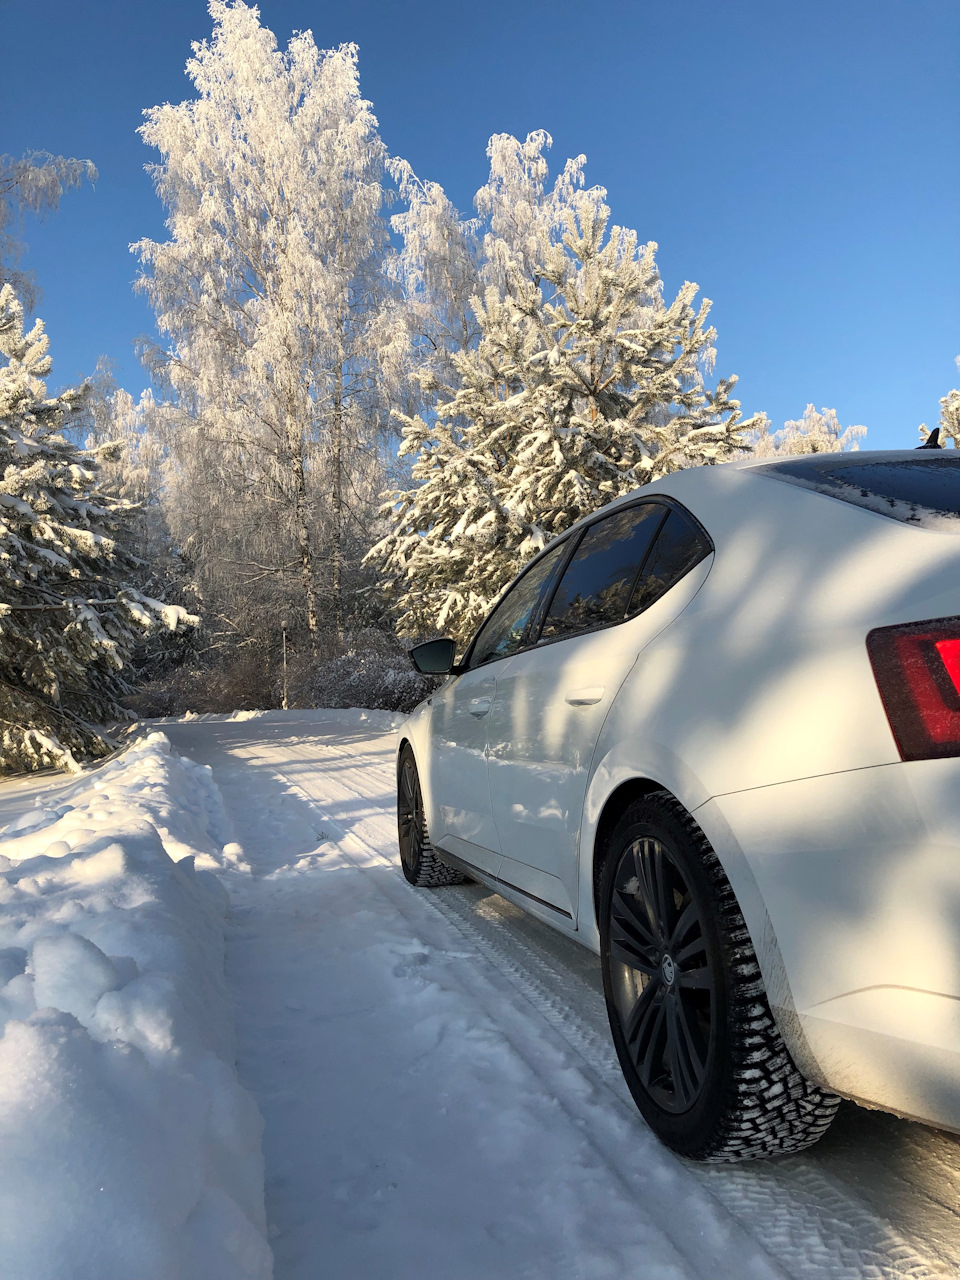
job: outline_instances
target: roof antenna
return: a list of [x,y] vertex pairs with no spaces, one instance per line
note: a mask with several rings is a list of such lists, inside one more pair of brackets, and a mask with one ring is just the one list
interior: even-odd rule
[[933,428],[924,444],[917,447],[920,449],[942,449],[943,447],[939,442],[940,427],[938,426]]

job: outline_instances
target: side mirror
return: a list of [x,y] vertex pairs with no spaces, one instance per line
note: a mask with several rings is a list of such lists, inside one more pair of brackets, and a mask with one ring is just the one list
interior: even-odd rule
[[418,671],[425,674],[445,674],[450,672],[455,664],[456,644],[451,638],[441,638],[418,645],[410,650],[410,657]]

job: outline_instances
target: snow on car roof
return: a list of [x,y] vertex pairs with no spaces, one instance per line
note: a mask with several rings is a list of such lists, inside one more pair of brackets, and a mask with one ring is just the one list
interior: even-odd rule
[[954,451],[882,451],[812,454],[755,462],[751,469],[756,474],[813,491],[913,526],[943,532],[960,533],[960,452]]

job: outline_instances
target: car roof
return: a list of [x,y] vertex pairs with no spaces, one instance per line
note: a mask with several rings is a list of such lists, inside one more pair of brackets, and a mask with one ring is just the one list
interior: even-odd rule
[[[905,462],[918,463],[934,463],[943,457],[944,450],[907,449],[903,450],[861,450],[838,452],[783,454],[760,456],[753,455],[722,463],[694,466],[675,471],[616,499],[610,506],[633,501],[646,495],[662,494],[676,497],[682,501],[681,489],[692,497],[696,492],[723,491],[726,487],[726,477],[735,472],[766,471],[774,466],[779,470],[807,467],[812,462],[825,467]],[[956,451],[956,460],[960,463],[960,451]]]
[[[763,456],[750,455],[723,463],[693,466],[678,470],[620,496],[574,524],[565,536],[621,506],[645,499],[672,498],[689,508],[695,516],[708,519],[708,533],[716,528],[718,517],[728,528],[741,522],[735,505],[746,500],[745,486],[749,487],[749,503],[774,504],[787,520],[789,508],[800,514],[794,502],[785,500],[781,484],[770,485],[768,471],[774,466],[779,470],[792,470],[792,464],[805,468],[813,460],[825,466],[901,462],[924,463],[943,458],[944,450],[905,449],[901,450],[856,450],[832,453],[778,454]],[[876,514],[863,507],[850,506],[809,488],[793,488],[794,495],[802,496],[803,510],[807,500],[822,501],[825,496],[832,507],[841,506],[846,512],[834,514],[842,523],[852,515],[874,519]],[[960,449],[955,453],[960,463]]]

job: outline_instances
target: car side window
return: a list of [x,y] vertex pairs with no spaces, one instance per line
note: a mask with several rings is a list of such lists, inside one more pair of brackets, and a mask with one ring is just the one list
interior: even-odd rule
[[540,633],[540,641],[554,640],[624,620],[638,572],[666,513],[666,508],[661,504],[650,502],[618,511],[587,528],[556,589]]
[[648,607],[682,578],[713,549],[708,541],[690,519],[676,508],[671,507],[643,566],[632,595],[628,612],[629,616],[634,616]]
[[478,635],[469,658],[469,665],[471,669],[484,663],[512,655],[520,649],[525,641],[528,627],[535,614],[543,593],[560,561],[569,549],[565,541],[552,548],[526,571],[485,621]]

